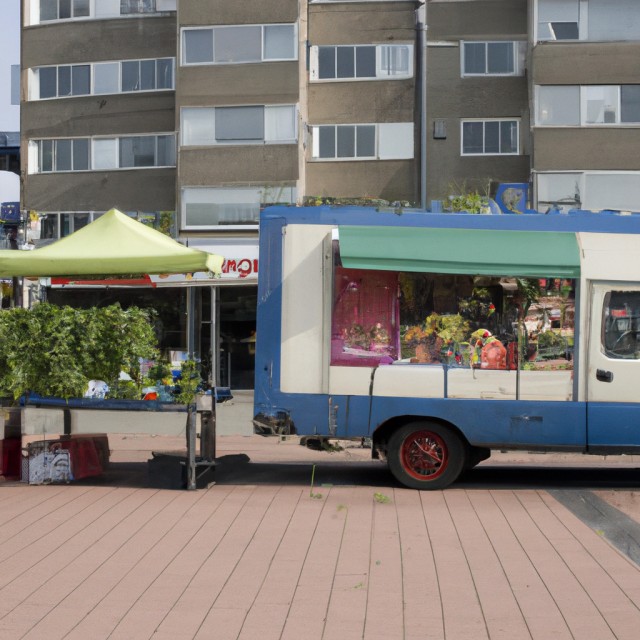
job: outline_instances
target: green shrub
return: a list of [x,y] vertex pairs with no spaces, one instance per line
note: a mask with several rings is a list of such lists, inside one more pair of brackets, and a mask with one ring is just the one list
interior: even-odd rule
[[[138,308],[122,309],[118,304],[102,308],[81,309],[42,303],[30,309],[17,308],[0,312],[0,394],[11,395],[16,399],[30,392],[45,396],[80,397],[85,393],[89,379],[103,380],[118,392],[120,371],[126,372],[140,390],[140,358],[150,359],[157,357],[156,338],[149,312]],[[122,385],[123,394],[131,396],[130,385]]]

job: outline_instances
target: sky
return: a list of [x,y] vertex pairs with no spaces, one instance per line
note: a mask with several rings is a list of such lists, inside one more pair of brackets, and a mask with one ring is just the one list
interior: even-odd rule
[[19,105],[11,105],[11,65],[20,65],[20,0],[0,0],[0,23],[2,27],[2,38],[0,38],[0,86],[2,90],[0,94],[0,131],[8,131],[15,132],[20,130]]

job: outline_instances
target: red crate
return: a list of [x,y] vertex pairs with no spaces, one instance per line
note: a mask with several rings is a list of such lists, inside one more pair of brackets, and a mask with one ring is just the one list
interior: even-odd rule
[[21,469],[21,438],[10,438],[0,439],[0,476],[7,478],[16,478],[20,477]]

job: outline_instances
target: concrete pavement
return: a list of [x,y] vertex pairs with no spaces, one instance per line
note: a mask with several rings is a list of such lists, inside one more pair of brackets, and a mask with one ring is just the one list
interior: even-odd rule
[[333,454],[300,448],[296,440],[235,435],[218,437],[219,465],[214,486],[193,492],[147,489],[145,461],[152,450],[182,447],[182,439],[142,436],[111,437],[113,468],[101,478],[60,486],[0,485],[0,640],[69,638],[244,639],[342,640],[365,638],[373,640],[586,639],[638,639],[640,626],[640,568],[606,533],[559,496],[559,490],[604,500],[611,509],[606,522],[625,516],[625,531],[633,538],[640,515],[640,502],[636,490],[638,460],[498,453],[445,492],[418,492],[397,486],[382,463],[369,460],[370,451],[351,446]]

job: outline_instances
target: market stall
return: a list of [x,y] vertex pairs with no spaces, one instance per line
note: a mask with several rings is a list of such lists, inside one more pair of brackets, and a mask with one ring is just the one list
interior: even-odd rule
[[[0,250],[0,277],[33,277],[144,274],[163,274],[208,272],[220,275],[223,261],[221,256],[186,247],[165,235],[134,220],[116,209],[111,209],[95,221],[71,235],[40,249],[30,251]],[[187,488],[192,489],[196,488],[195,429],[195,416],[190,409],[187,425]],[[188,291],[187,302],[188,321],[190,328],[188,349],[189,355],[193,356],[194,317],[191,311],[190,296]],[[212,402],[212,411],[216,405]]]

